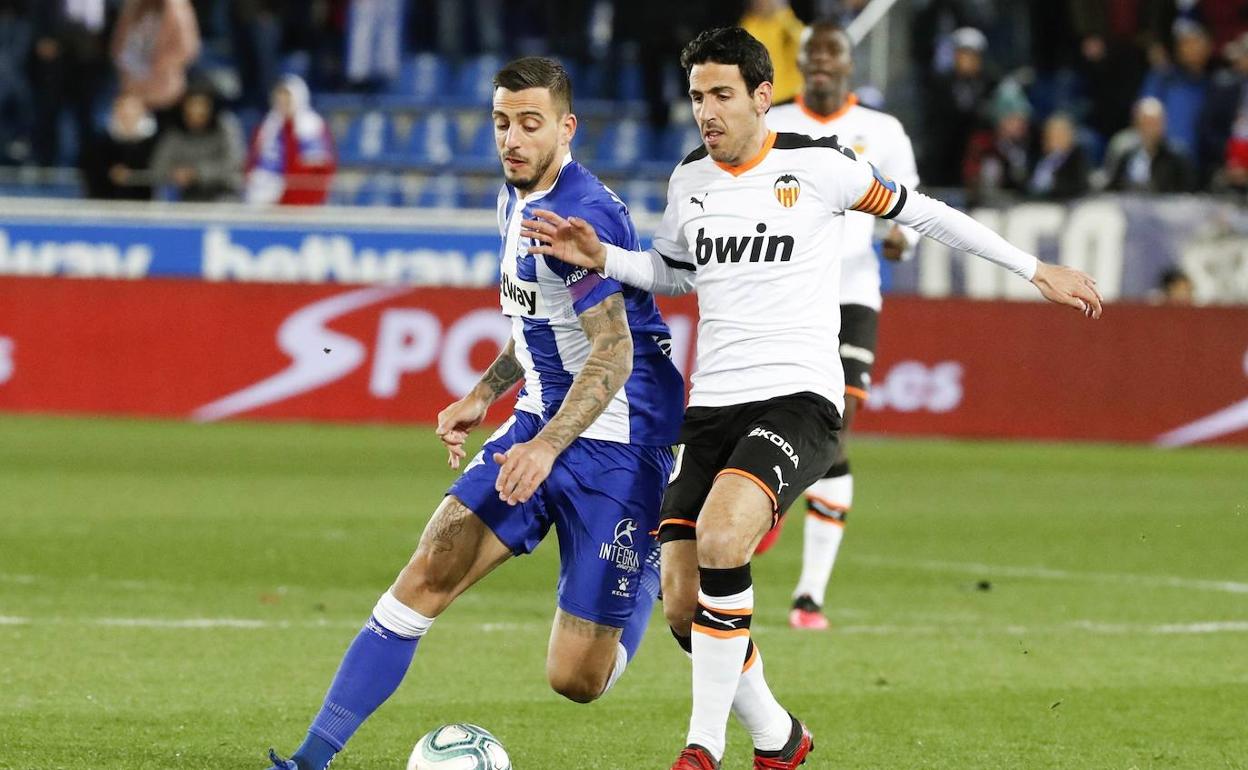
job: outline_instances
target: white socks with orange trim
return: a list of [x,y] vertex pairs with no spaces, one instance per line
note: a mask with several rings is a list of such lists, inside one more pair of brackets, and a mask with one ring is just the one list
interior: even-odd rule
[[718,759],[722,757],[725,750],[727,721],[742,678],[742,664],[750,644],[750,628],[753,606],[753,592],[750,568],[748,564],[739,567],[722,569],[700,567],[700,590],[692,628],[693,686],[693,702],[687,743],[702,746]]
[[766,683],[761,655],[755,647],[741,676],[736,695],[732,705],[732,712],[751,735],[754,748],[763,751],[776,751],[783,749],[789,738],[792,728],[792,722],[788,713],[776,699]]
[[[742,668],[741,677],[732,705],[732,713],[751,736],[755,748],[764,751],[774,751],[782,749],[787,742],[791,732],[791,720],[787,712],[777,701],[766,682],[761,654],[751,638]],[[674,633],[674,638],[687,655],[692,660],[691,639]]]
[[821,479],[806,491],[808,510],[804,525],[803,556],[803,566],[797,587],[793,593],[794,598],[804,595],[809,596],[820,608],[824,605],[826,591],[843,536],[846,516],[852,504],[853,490],[853,474],[841,476]]

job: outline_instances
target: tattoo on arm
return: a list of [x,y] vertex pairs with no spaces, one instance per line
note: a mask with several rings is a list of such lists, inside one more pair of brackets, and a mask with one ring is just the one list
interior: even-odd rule
[[515,356],[514,340],[509,342],[482,377],[475,388],[478,395],[485,399],[487,403],[492,403],[500,397],[524,376],[524,369]]
[[592,345],[589,355],[582,369],[575,378],[558,412],[537,436],[562,451],[600,416],[632,371],[633,345],[622,295],[617,293],[609,297],[580,316],[581,325]]

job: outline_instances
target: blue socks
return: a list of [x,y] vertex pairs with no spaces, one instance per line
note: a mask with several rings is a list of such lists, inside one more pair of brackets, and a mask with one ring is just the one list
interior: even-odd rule
[[647,628],[657,596],[660,590],[659,556],[660,550],[657,541],[652,547],[651,551],[642,564],[638,593],[634,610],[622,630],[620,644],[625,648],[629,661],[633,659]]
[[308,737],[292,757],[302,770],[323,770],[361,725],[397,688],[402,681],[412,661],[419,639],[403,638],[381,626],[371,617],[349,648],[339,668],[321,709],[310,727]]
[[388,592],[379,599],[372,616],[347,650],[320,710],[309,729],[308,736],[292,758],[302,770],[323,770],[368,717],[395,692],[408,671],[420,638],[432,623],[430,619],[403,605]]

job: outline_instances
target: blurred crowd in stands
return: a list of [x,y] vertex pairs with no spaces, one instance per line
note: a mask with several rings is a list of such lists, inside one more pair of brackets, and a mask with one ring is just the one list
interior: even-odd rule
[[[804,23],[820,17],[851,23],[869,0],[754,0],[674,3],[669,0],[0,0],[0,165],[18,167],[77,166],[89,197],[314,204],[327,200],[336,168],[383,171],[394,162],[431,177],[447,169],[497,176],[491,136],[478,119],[488,98],[490,69],[510,56],[545,52],[560,57],[573,73],[578,105],[601,105],[597,129],[586,123],[588,155],[618,177],[647,176],[656,182],[698,138],[688,125],[678,58],[680,47],[703,27],[740,23],[765,42],[776,61],[776,99],[792,98],[802,87],[795,60]],[[891,59],[906,58],[905,79],[880,91],[860,64],[857,81],[863,102],[899,114],[914,140],[924,186],[962,189],[969,204],[1020,198],[1062,200],[1101,190],[1148,193],[1205,192],[1248,195],[1248,0],[903,0],[890,12],[905,22],[908,44],[889,49]],[[389,202],[416,203],[432,199],[392,194]],[[417,149],[400,158],[398,144]],[[448,109],[472,113],[462,120]]]

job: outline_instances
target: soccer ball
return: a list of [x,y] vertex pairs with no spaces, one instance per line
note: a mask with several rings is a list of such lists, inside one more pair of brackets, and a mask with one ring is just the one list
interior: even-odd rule
[[507,753],[499,741],[486,729],[470,724],[460,723],[441,726],[427,733],[416,744],[407,765],[407,770],[512,770],[512,763]]

